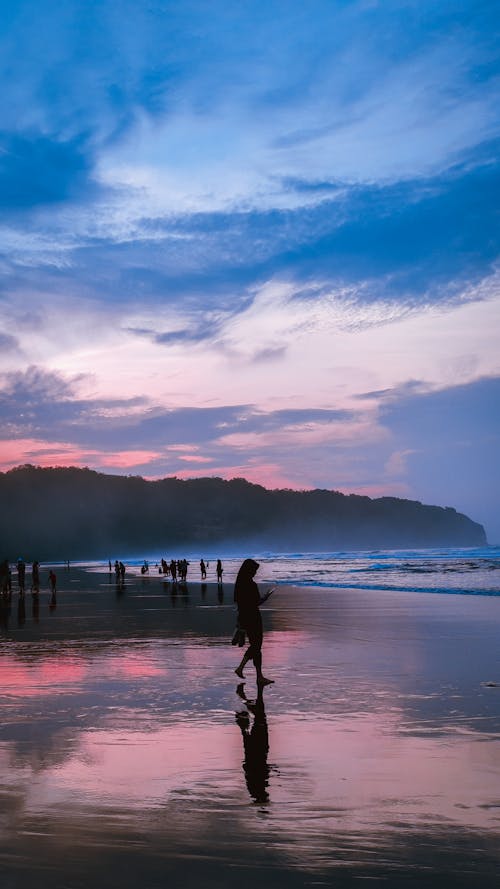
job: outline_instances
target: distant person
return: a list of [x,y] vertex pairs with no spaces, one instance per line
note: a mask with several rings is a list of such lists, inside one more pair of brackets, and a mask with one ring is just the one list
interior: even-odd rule
[[40,583],[39,562],[35,560],[32,564],[32,586],[31,588],[33,593],[35,594],[39,593]]
[[49,583],[51,592],[53,595],[56,593],[56,589],[57,579],[55,572],[51,569],[49,573]]
[[220,559],[218,559],[217,562],[216,569],[217,579],[218,585],[222,585],[223,567]]
[[178,568],[179,578],[181,582],[185,583],[187,579],[187,575],[189,563],[185,558],[178,562]]
[[205,580],[207,575],[206,566],[204,561],[203,558],[200,561],[201,580]]
[[241,661],[235,671],[239,678],[244,679],[243,669],[249,660],[253,660],[256,671],[258,685],[262,686],[270,684],[274,681],[265,677],[262,672],[262,652],[263,630],[262,619],[259,608],[268,599],[272,592],[271,590],[261,597],[254,577],[259,567],[258,563],[252,559],[245,559],[238,572],[234,589],[234,597],[238,610],[238,626],[247,634],[250,644],[245,652]]
[[23,559],[19,558],[17,562],[18,583],[19,589],[20,594],[24,594],[25,584],[25,575],[26,567],[25,563]]

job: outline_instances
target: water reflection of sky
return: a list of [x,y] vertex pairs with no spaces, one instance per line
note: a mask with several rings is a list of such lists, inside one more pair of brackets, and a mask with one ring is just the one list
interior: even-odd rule
[[[232,627],[233,611],[220,604],[212,587],[202,596],[195,585],[178,621],[169,598],[158,608],[154,596],[129,587],[126,611],[112,589],[101,588],[99,603],[86,621],[87,600],[80,594],[58,604],[56,622],[40,606],[40,623],[4,632],[0,654],[2,724],[0,730],[0,862],[25,888],[41,860],[57,885],[67,885],[77,875],[97,878],[100,855],[109,863],[116,849],[130,862],[122,886],[146,870],[153,886],[168,873],[174,879],[178,862],[201,879],[196,862],[204,861],[216,883],[227,880],[226,868],[236,869],[242,886],[256,868],[263,868],[264,885],[278,885],[280,879],[295,885],[372,875],[398,887],[402,871],[449,879],[458,872],[464,886],[465,858],[476,848],[475,874],[486,885],[500,862],[497,849],[500,824],[500,689],[481,684],[496,677],[500,610],[495,600],[417,598],[400,600],[387,593],[375,603],[372,596],[283,591],[266,613],[265,666],[277,683],[266,691],[259,711],[252,674],[239,697],[233,672],[237,656],[223,628]],[[123,635],[107,633],[115,615]],[[259,781],[270,798],[251,796]],[[67,843],[82,854],[64,859]],[[118,876],[111,873],[101,885],[118,885]],[[255,725],[252,744],[244,745]]]

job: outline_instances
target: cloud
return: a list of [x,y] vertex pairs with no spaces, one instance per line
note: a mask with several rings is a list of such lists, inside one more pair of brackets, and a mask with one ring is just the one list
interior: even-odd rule
[[[484,378],[464,385],[453,386],[430,392],[401,393],[399,398],[382,403],[378,420],[390,435],[396,453],[404,456],[407,481],[419,499],[452,505],[486,525],[488,536],[492,542],[500,540],[497,494],[500,482],[500,471],[498,457],[500,446],[500,415],[496,407],[500,402],[500,376]],[[397,461],[396,469],[401,470],[401,463]]]
[[9,334],[0,332],[0,351],[10,353],[19,351],[19,344],[17,339],[13,336]]
[[0,418],[4,429],[15,439],[28,438],[44,438],[49,441],[57,440],[75,443],[80,440],[78,429],[84,429],[87,423],[112,424],[110,417],[119,408],[119,424],[131,409],[144,404],[144,400],[135,398],[86,400],[77,397],[76,390],[85,379],[81,374],[69,379],[58,373],[49,371],[32,365],[25,371],[2,374],[3,387],[0,391]]
[[39,133],[23,134],[0,132],[0,192],[3,211],[27,209],[82,198],[89,200],[89,190],[97,191],[91,179],[92,164],[83,140],[58,141]]

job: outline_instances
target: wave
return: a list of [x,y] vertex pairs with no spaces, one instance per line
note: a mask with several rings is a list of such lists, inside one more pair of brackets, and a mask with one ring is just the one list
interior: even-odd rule
[[424,593],[448,595],[466,595],[477,596],[500,597],[500,589],[470,588],[465,589],[445,587],[422,587],[405,585],[377,584],[358,583],[360,584],[304,579],[300,580],[294,577],[289,579],[272,580],[275,585],[283,585],[300,586],[325,589],[329,588],[336,589],[370,590],[373,591],[389,591],[401,593],[407,592],[418,593]]
[[423,564],[421,565],[409,563],[398,564],[380,563],[350,569],[350,573],[391,572],[398,572],[404,575],[406,573],[439,573],[443,572],[461,574],[471,571],[484,570],[490,571],[495,570],[500,570],[500,561],[487,560],[475,562],[458,562],[450,564],[439,562],[432,564]]

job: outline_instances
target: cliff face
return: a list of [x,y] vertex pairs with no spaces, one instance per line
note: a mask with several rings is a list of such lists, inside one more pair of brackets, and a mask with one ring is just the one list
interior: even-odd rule
[[152,482],[140,478],[99,474],[88,469],[66,468],[43,469],[26,465],[0,475],[0,558],[52,559],[107,558],[114,552],[135,554],[179,552],[182,547],[194,547],[206,550],[213,545],[241,545],[286,551],[330,551],[344,549],[486,545],[484,528],[453,509],[423,505],[419,502],[387,497],[376,499],[324,490],[301,492],[289,490],[270,491],[241,479],[226,481],[216,478],[204,478],[186,481],[170,478]]

